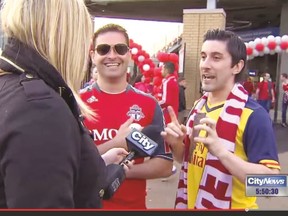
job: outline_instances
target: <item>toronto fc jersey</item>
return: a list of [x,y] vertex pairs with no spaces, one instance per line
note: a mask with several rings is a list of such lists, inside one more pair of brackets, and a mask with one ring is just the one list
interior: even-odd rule
[[[128,85],[125,91],[115,94],[107,93],[100,90],[99,86],[95,82],[90,88],[86,88],[86,91],[82,92],[81,95],[82,100],[97,113],[97,121],[93,121],[85,120],[84,122],[86,126],[91,132],[96,145],[100,145],[112,139],[117,133],[120,126],[132,116],[134,119],[134,123],[138,123],[143,127],[150,125],[159,127],[160,132],[164,130],[164,123],[163,114],[160,106],[154,97],[139,90],[138,90],[130,85]],[[126,179],[121,185],[117,191],[110,200],[104,200],[104,209],[146,209],[146,179]],[[172,155],[170,149],[165,145],[164,142],[158,143],[158,147],[156,157],[161,157],[168,160],[172,160]],[[144,158],[135,158],[135,164],[144,162]]]

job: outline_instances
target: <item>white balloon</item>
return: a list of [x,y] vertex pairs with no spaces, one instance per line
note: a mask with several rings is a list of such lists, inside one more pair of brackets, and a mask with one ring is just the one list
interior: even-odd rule
[[138,49],[134,47],[134,48],[131,49],[131,53],[134,55],[138,53]]
[[261,39],[259,38],[257,38],[254,40],[255,44],[261,43]]
[[268,44],[268,39],[266,37],[262,37],[261,40],[262,44],[265,46],[269,45]]
[[251,60],[255,58],[251,55],[249,56],[247,56],[247,60]]
[[281,37],[280,36],[276,36],[275,39],[276,44],[280,44],[281,42]]
[[269,54],[270,50],[268,47],[264,47],[264,51],[263,49],[264,54]]
[[275,37],[273,35],[269,35],[267,38],[268,42],[273,41],[275,41]]
[[255,49],[253,49],[253,54],[251,54],[255,57],[259,56],[259,52]]
[[264,52],[262,50],[260,53],[259,51],[259,56],[264,56]]
[[276,53],[275,50],[270,50],[269,54],[274,55]]
[[145,65],[144,63],[143,68],[144,71],[148,71],[150,69],[150,65],[146,64]]
[[143,62],[145,59],[145,57],[141,55],[138,57],[138,61],[141,62]]
[[288,42],[288,35],[283,35],[281,40],[284,42]]
[[250,41],[248,44],[250,48],[251,47],[253,49],[254,49],[256,44],[255,43],[254,41]]
[[277,53],[280,53],[282,50],[280,46],[278,44],[275,49],[276,54]]

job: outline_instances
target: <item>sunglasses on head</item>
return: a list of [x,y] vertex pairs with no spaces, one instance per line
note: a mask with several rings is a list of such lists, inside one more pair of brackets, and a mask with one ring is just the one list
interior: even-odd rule
[[104,55],[108,54],[110,51],[112,47],[116,53],[120,55],[124,55],[129,51],[129,47],[125,44],[117,44],[113,45],[105,44],[99,44],[101,45],[97,45],[95,49],[98,54],[103,56]]

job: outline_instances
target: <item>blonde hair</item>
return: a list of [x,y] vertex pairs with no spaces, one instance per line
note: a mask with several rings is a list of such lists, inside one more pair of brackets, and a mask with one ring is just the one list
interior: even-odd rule
[[78,94],[88,66],[90,42],[93,31],[92,20],[83,0],[2,0],[1,18],[3,31],[7,37],[13,37],[33,48],[45,59],[57,69],[72,91],[76,99],[83,114],[89,118],[96,116],[81,99]]

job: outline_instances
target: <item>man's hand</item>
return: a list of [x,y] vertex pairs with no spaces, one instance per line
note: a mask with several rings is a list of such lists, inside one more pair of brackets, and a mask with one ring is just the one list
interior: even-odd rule
[[206,131],[206,136],[197,136],[194,138],[194,142],[203,143],[207,148],[210,153],[216,157],[220,158],[223,154],[227,153],[227,151],[224,146],[221,142],[220,138],[218,136],[216,129],[216,121],[215,121],[212,119],[206,117],[202,119],[201,119],[199,124],[195,126],[194,125],[194,130],[202,130]]
[[182,144],[187,131],[186,130],[186,126],[183,126],[185,125],[179,123],[174,111],[172,107],[170,106],[168,106],[168,110],[171,120],[171,122],[167,124],[166,128],[161,133],[161,134],[166,142],[168,143],[172,150],[172,151],[176,150],[177,147]]
[[113,138],[113,142],[115,142],[117,146],[118,147],[123,148],[127,150],[128,150],[127,144],[126,142],[126,138],[131,131],[132,130],[131,125],[132,124],[134,120],[133,117],[131,117],[125,122],[121,125],[115,137]]

